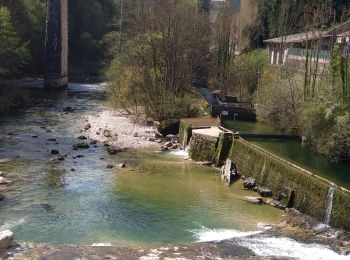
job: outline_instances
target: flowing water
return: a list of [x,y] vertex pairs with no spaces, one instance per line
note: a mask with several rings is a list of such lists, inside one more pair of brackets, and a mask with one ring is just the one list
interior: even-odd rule
[[[130,150],[110,157],[102,144],[92,145],[89,150],[75,151],[71,149],[85,122],[84,117],[92,113],[96,113],[105,109],[104,95],[99,89],[99,85],[70,84],[68,92],[54,93],[35,91],[35,95],[40,97],[40,105],[32,108],[23,110],[0,119],[0,168],[13,183],[8,187],[0,187],[0,193],[6,197],[0,204],[0,230],[10,229],[14,231],[16,242],[40,242],[58,244],[77,244],[110,243],[114,245],[154,245],[175,244],[199,241],[213,241],[232,238],[238,239],[235,243],[252,249],[259,256],[294,256],[301,259],[341,259],[343,258],[325,246],[304,244],[285,238],[264,235],[262,223],[276,223],[280,221],[284,212],[269,206],[251,204],[242,200],[242,196],[253,196],[257,194],[242,189],[242,182],[237,182],[229,187],[225,186],[216,170],[184,160],[187,152],[161,153],[152,149],[138,150]],[[50,149],[56,149],[67,156],[65,160],[60,162],[51,161],[55,156],[50,154]],[[128,168],[108,170],[106,165],[126,162]],[[61,111],[67,106],[75,107],[75,112],[66,114]],[[46,140],[55,137],[55,142]]]
[[324,217],[324,224],[329,225],[331,217],[332,210],[333,206],[333,200],[335,189],[332,187],[331,186],[327,195],[327,204]]

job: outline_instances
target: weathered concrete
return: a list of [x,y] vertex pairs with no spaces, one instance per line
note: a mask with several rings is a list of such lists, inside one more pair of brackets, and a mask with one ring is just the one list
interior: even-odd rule
[[65,89],[68,85],[68,0],[48,0],[47,5],[47,22],[46,29],[45,52],[44,82],[44,87],[52,89]]
[[327,198],[330,187],[335,189],[333,204],[330,220],[330,225],[350,231],[350,192],[328,181],[289,162],[242,139],[235,139],[232,146],[230,154],[230,159],[235,163],[238,170],[241,174],[247,177],[254,177],[258,186],[266,186],[272,191],[273,197],[279,200],[286,206],[295,208],[301,212],[309,215],[322,222],[327,206]]

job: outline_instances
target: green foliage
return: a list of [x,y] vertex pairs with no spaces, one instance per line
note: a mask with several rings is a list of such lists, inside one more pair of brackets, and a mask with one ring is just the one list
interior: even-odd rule
[[233,82],[228,91],[236,95],[239,95],[242,101],[243,97],[250,98],[256,90],[258,86],[260,78],[260,74],[268,63],[268,55],[266,49],[256,49],[251,52],[245,53],[235,58],[231,66],[232,75],[231,77]]
[[286,70],[286,71],[281,70],[270,67],[266,67],[261,73],[261,78],[259,87],[255,93],[255,101],[259,106],[257,111],[260,118],[269,122],[273,126],[280,129],[291,130],[299,127],[299,118],[302,105],[303,96],[302,83],[296,79],[299,75]]
[[0,7],[0,76],[8,76],[11,74],[18,73],[19,69],[25,65],[28,61],[30,57],[27,47],[28,43],[23,43],[15,31],[11,21],[11,17],[10,12],[7,7]]
[[[201,33],[204,28],[202,22],[200,13],[196,12],[196,3],[184,0],[176,2],[146,1],[147,9],[139,11],[138,15],[129,17],[128,21],[130,25],[121,32],[128,35],[128,39],[123,40],[122,46],[112,47],[111,53],[116,55],[107,72],[107,77],[109,81],[109,98],[115,106],[122,107],[131,113],[138,113],[141,106],[148,115],[160,120],[172,116],[192,116],[199,111],[194,106],[197,102],[197,96],[193,93],[192,84],[196,76],[195,69],[197,65],[201,63],[207,49],[203,46],[206,42],[204,37]],[[112,40],[115,37],[121,37],[120,33],[109,34]],[[136,10],[128,10],[129,14]],[[119,40],[115,45],[120,44]]]
[[46,16],[46,12],[45,3],[40,0],[3,0],[2,3],[3,6],[7,7],[11,14],[12,19],[11,19],[15,32],[22,42],[27,42],[27,48],[29,51],[31,57],[28,61],[26,66],[22,66],[21,71],[25,73],[37,75],[41,73],[43,65],[44,51],[45,25]]
[[116,7],[116,0],[75,0],[73,1],[69,1],[69,37],[70,69],[73,73],[82,74],[98,74],[99,70],[103,69],[107,58],[105,54],[106,50],[106,46],[103,41],[104,35],[113,29],[113,19],[118,11]]
[[307,103],[306,107],[303,112],[303,132],[309,144],[317,151],[325,155],[330,159],[334,161],[338,161],[346,158],[350,158],[350,116],[348,111],[346,111],[343,105],[331,102],[326,102],[321,99],[320,99]]

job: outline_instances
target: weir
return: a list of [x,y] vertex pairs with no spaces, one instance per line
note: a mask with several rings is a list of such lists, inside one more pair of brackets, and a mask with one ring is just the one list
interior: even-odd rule
[[183,135],[183,131],[191,132],[189,154],[192,159],[199,161],[210,161],[219,166],[224,165],[226,160],[231,160],[238,172],[245,177],[254,177],[258,186],[267,187],[272,191],[273,198],[279,201],[286,207],[293,207],[301,212],[311,216],[328,225],[349,230],[350,230],[350,191],[337,185],[282,158],[263,149],[220,127],[222,132],[214,137],[209,135],[204,131],[191,130],[190,120],[180,121],[180,136]]
[[68,85],[68,0],[47,0],[47,20],[46,27],[45,50],[44,80],[44,87],[51,89],[65,89]]

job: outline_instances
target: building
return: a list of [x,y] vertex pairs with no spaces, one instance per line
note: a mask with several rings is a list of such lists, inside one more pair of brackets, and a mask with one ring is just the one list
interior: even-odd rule
[[344,23],[324,31],[313,31],[290,35],[264,40],[267,45],[269,53],[269,61],[271,65],[285,65],[300,71],[304,70],[305,66],[306,57],[308,57],[312,64],[318,66],[318,71],[322,71],[330,63],[332,56],[332,50],[335,43],[340,44],[343,51],[344,56],[348,57],[348,52],[350,41],[350,20]]

